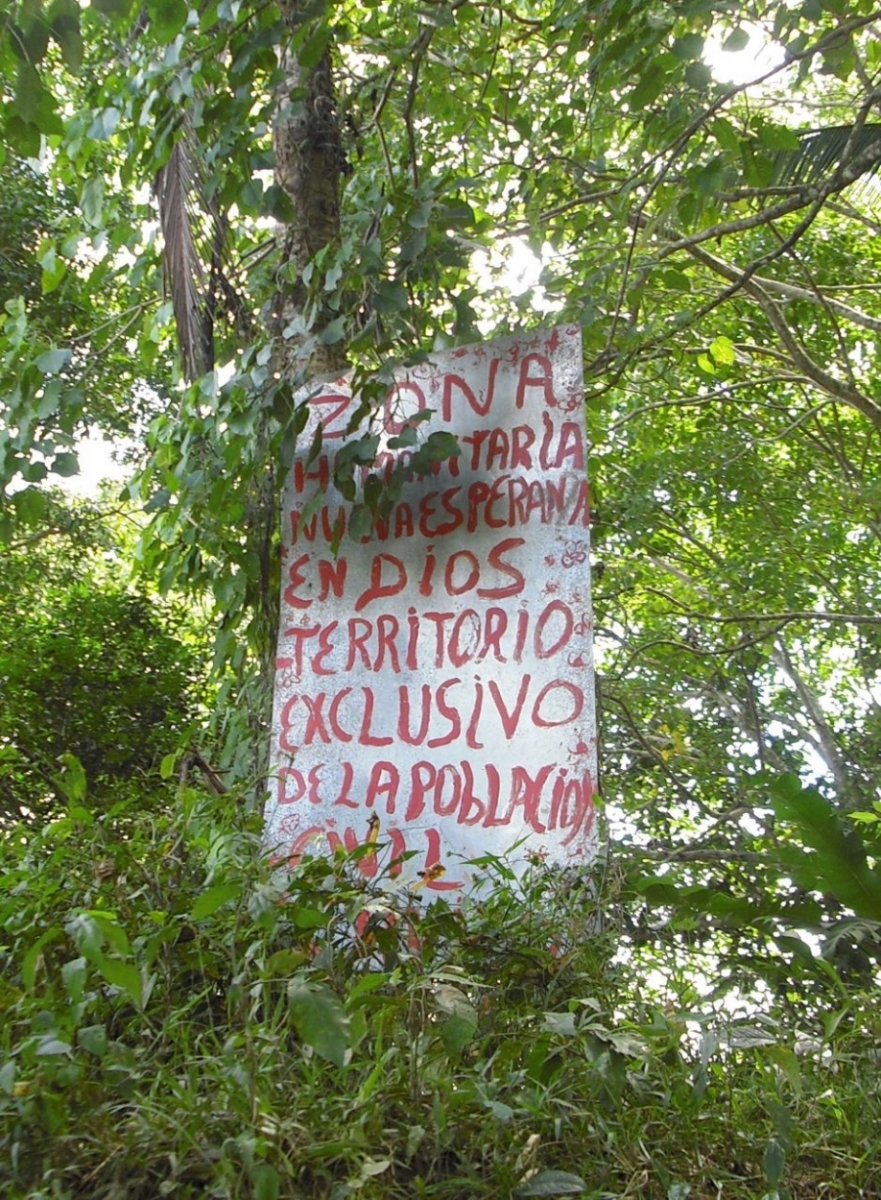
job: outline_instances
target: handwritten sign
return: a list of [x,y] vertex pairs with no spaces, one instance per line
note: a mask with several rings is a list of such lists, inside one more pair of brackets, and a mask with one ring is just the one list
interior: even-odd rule
[[[515,864],[534,854],[571,866],[589,861],[594,852],[595,720],[592,657],[587,490],[580,329],[565,327],[441,353],[397,379],[386,397],[375,474],[389,474],[403,453],[401,434],[409,425],[422,443],[436,429],[454,434],[461,452],[405,485],[399,500],[368,537],[342,537],[336,555],[330,546],[352,508],[334,487],[334,466],[356,401],[342,380],[314,396],[302,444],[309,447],[318,422],[322,427],[321,451],[311,462],[305,452],[293,464],[283,500],[282,597],[272,736],[272,789],[266,812],[266,841],[276,854],[288,858],[363,844],[376,820],[391,855],[416,851],[403,870],[433,891],[452,891],[470,882],[469,858],[513,851]],[[366,874],[378,869],[373,855],[361,862]]]

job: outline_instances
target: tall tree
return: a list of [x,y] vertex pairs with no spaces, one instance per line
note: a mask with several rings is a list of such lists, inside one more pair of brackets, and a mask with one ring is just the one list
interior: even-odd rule
[[[877,440],[879,432],[876,172],[881,159],[877,106],[881,13],[869,0],[638,5],[542,0],[495,6],[466,0],[243,4],[105,0],[84,8],[70,0],[5,4],[0,57],[7,148],[52,196],[61,219],[42,219],[23,240],[32,281],[7,302],[2,338],[7,480],[30,483],[6,501],[17,518],[38,520],[40,476],[73,469],[72,442],[84,423],[133,430],[150,414],[142,472],[133,492],[149,515],[140,553],[166,584],[207,590],[216,604],[218,662],[238,655],[247,630],[266,645],[277,573],[273,520],[279,481],[303,423],[292,397],[304,379],[351,363],[364,379],[406,357],[492,333],[565,318],[583,323],[594,475],[597,633],[601,658],[606,797],[625,818],[623,833],[674,889],[706,885],[755,897],[783,886],[772,853],[789,826],[774,813],[765,778],[788,767],[819,781],[844,809],[864,807],[877,784],[879,631]],[[78,295],[76,327],[41,319],[41,308],[62,284]],[[511,285],[517,261],[541,264],[539,280]]]

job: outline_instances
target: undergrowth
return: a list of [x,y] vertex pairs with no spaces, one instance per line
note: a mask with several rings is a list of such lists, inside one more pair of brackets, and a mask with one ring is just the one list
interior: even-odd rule
[[591,880],[555,874],[538,864],[520,881],[493,859],[481,864],[492,885],[462,906],[426,898],[378,845],[280,870],[260,853],[260,822],[233,799],[183,790],[172,812],[156,815],[124,806],[98,817],[81,804],[40,830],[7,830],[0,879],[0,1184],[4,1198],[152,1200],[155,1196],[361,1199],[582,1196],[598,1200],[770,1200],[878,1196],[879,1102],[870,1052],[880,1025],[871,995],[852,995],[837,1010],[799,1023],[783,1002],[745,1016],[729,1016],[685,985],[661,1001],[625,953]]

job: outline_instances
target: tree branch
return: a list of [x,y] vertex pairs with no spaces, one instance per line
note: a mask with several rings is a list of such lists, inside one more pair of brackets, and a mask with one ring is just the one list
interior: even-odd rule
[[732,291],[742,290],[756,300],[795,365],[814,385],[833,397],[854,408],[869,419],[877,428],[881,429],[881,408],[869,397],[854,387],[839,380],[821,367],[810,357],[798,340],[779,307],[749,268],[742,272],[693,243],[687,249],[690,255],[733,285]]

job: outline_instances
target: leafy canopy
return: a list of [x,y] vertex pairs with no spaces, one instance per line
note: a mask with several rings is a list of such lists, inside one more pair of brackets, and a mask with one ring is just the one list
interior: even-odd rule
[[[769,779],[793,772],[841,814],[868,812],[878,782],[879,588],[877,186],[881,141],[876,114],[881,15],[870,2],[628,4],[407,2],[145,4],[23,1],[4,5],[0,55],[7,179],[34,179],[26,197],[10,183],[0,209],[18,249],[5,265],[12,289],[0,327],[4,532],[37,530],[44,518],[43,479],[75,471],[75,438],[88,425],[136,435],[144,451],[129,497],[148,514],[137,559],[162,585],[208,596],[215,609],[216,662],[239,665],[271,643],[277,572],[275,513],[279,483],[303,423],[292,396],[314,365],[348,359],[366,382],[366,445],[373,398],[394,363],[460,341],[558,319],[583,323],[594,495],[595,606],[603,720],[603,785],[617,833],[636,861],[631,938],[715,947],[726,934],[734,971],[788,989],[801,961],[781,930],[788,923],[825,934],[832,960],[843,947],[861,978],[877,951],[872,926],[841,930],[843,892],[822,895],[790,872],[792,845],[812,834],[781,809]],[[527,248],[539,263],[537,282],[511,288],[509,268]],[[743,82],[725,83],[723,61],[738,62]]]

